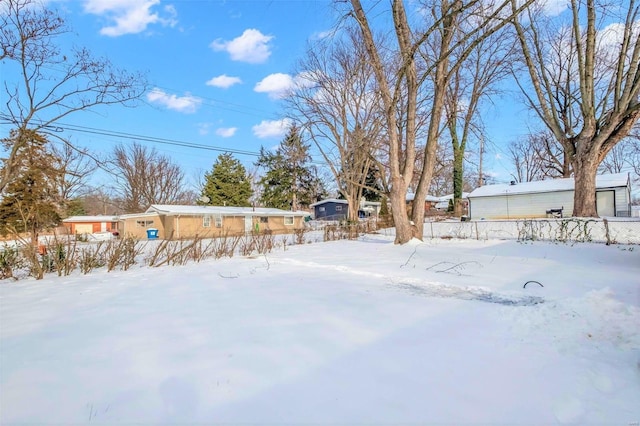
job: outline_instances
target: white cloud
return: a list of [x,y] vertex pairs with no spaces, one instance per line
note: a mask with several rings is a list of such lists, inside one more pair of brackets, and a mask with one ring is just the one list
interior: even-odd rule
[[332,30],[328,30],[317,32],[311,35],[310,39],[313,40],[322,40],[326,38],[335,36],[337,30],[333,29]]
[[229,53],[232,60],[253,63],[262,63],[266,61],[271,54],[271,47],[268,43],[275,37],[264,35],[258,30],[254,29],[246,29],[241,36],[229,41],[225,41],[218,39],[209,44],[211,48],[217,51],[225,51]]
[[281,137],[285,135],[291,124],[291,120],[287,119],[280,120],[275,120],[271,121],[267,120],[264,120],[260,123],[252,127],[253,132],[258,138]]
[[237,130],[237,128],[233,127],[229,128],[220,128],[216,129],[216,135],[226,138],[234,136]]
[[148,101],[165,107],[169,109],[185,113],[192,113],[196,111],[202,102],[202,100],[188,94],[184,96],[177,96],[173,94],[168,94],[162,90],[154,87],[147,95],[147,99]]
[[129,34],[135,34],[145,31],[150,24],[159,24],[172,27],[177,24],[176,18],[177,14],[175,9],[171,4],[164,7],[165,16],[161,16],[151,9],[160,3],[160,0],[140,0],[136,1],[128,0],[85,0],[84,5],[85,12],[102,16],[113,23],[113,25],[103,27],[100,31],[101,34],[114,37]]
[[219,76],[212,78],[206,82],[206,85],[221,88],[228,88],[236,84],[242,83],[241,79],[237,77],[231,77],[224,74]]
[[275,73],[266,77],[256,84],[253,91],[260,93],[268,93],[269,97],[275,99],[284,97],[294,86],[294,80],[290,75],[281,73]]
[[307,87],[314,84],[308,73],[301,73],[294,77],[283,73],[274,73],[262,79],[254,88],[254,92],[267,93],[271,99],[277,99],[285,97],[292,89]]
[[546,16],[551,16],[551,17],[559,15],[567,9],[569,4],[567,0],[541,0],[540,5],[542,6],[543,12]]

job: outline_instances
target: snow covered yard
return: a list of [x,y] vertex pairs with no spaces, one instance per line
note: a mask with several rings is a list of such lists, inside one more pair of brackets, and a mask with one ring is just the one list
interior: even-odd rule
[[340,241],[287,247],[261,257],[214,260],[182,267],[134,267],[130,271],[0,282],[0,424],[99,423],[310,424],[600,424],[631,425],[640,422],[640,247],[593,244],[562,245],[542,242],[523,244],[512,241],[436,240],[396,247],[389,236],[367,236],[358,241]]

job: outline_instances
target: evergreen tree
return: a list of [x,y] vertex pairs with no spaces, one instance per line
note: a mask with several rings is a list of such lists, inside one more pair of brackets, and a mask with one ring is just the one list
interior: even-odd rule
[[[205,182],[201,192],[202,198],[198,203],[202,205],[231,206],[251,206],[250,199],[253,194],[251,186],[251,182],[244,166],[229,153],[219,155],[210,172],[205,173]],[[208,199],[205,203],[202,199]]]
[[264,176],[258,181],[261,191],[260,203],[265,206],[275,208],[297,210],[302,206],[307,206],[315,201],[326,192],[321,180],[317,177],[315,168],[310,164],[309,145],[303,142],[298,128],[293,125],[275,152],[269,152],[262,148],[256,165],[266,169]]
[[382,188],[380,177],[380,171],[376,165],[370,166],[366,175],[365,182],[365,186],[362,191],[362,196],[368,201],[380,201],[382,198],[383,186]]
[[15,156],[12,177],[6,186],[4,196],[0,202],[0,230],[3,234],[12,233],[29,233],[32,241],[36,242],[40,230],[58,225],[60,221],[59,210],[59,195],[56,188],[64,173],[57,166],[57,158],[47,151],[47,139],[32,130],[12,131],[10,137],[1,141],[5,147],[15,145],[18,139],[21,147]]

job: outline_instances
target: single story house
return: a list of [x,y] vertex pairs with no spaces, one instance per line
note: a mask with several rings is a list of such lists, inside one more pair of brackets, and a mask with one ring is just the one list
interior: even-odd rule
[[[567,217],[572,215],[574,200],[574,188],[575,182],[573,178],[557,179],[520,183],[488,185],[477,188],[469,194],[469,213],[470,219],[475,220],[559,217]],[[631,191],[629,174],[625,173],[597,175],[596,182],[597,213],[602,217],[612,217],[616,216],[627,217],[631,216]]]
[[118,225],[119,219],[117,216],[97,215],[95,216],[72,216],[63,220],[62,222],[64,227],[67,228],[68,233],[72,235],[79,234],[91,234],[101,232],[118,232]]
[[196,236],[211,237],[222,235],[236,236],[254,232],[270,232],[274,234],[286,234],[304,228],[304,218],[308,213],[300,211],[289,211],[271,208],[175,205],[151,205],[145,213],[120,215],[120,235],[143,239],[148,237],[150,228],[160,239],[183,239],[192,238]]
[[[317,220],[346,220],[348,216],[348,204],[347,200],[330,198],[332,199],[325,199],[312,204],[308,207],[314,208],[314,218]],[[381,202],[366,201],[364,199],[360,204],[358,214],[361,218],[375,216],[379,214],[381,207]]]

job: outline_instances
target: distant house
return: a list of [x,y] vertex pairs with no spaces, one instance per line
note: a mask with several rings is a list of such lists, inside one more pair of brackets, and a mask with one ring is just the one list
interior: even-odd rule
[[[469,215],[472,220],[560,217],[572,216],[575,180],[572,178],[565,178],[531,182],[491,185],[482,186],[469,193]],[[628,173],[597,175],[596,182],[597,213],[602,217],[629,217],[631,213],[630,203],[631,199],[631,192],[630,181]]]
[[[440,212],[448,210],[449,206],[449,202],[453,199],[453,194],[442,196],[437,196],[427,195],[425,198],[425,214],[435,211]],[[406,197],[407,206],[410,212],[413,207],[413,202],[415,197],[415,193],[409,192]],[[465,192],[462,195],[463,210],[466,210],[467,205],[468,201],[467,198],[469,194]]]
[[270,208],[233,207],[211,206],[170,205],[152,205],[145,213],[120,215],[120,234],[137,238],[147,238],[149,229],[157,230],[158,237],[162,239],[173,238],[179,239],[192,238],[196,236],[241,235],[253,232],[270,232],[274,234],[290,233],[304,227],[304,218],[307,212],[296,212]]
[[[317,220],[346,220],[348,216],[348,204],[347,200],[341,199],[334,199],[333,198],[319,201],[310,205],[310,207],[314,209],[314,218]],[[359,208],[358,215],[360,218],[376,216],[379,214],[381,207],[381,202],[365,201],[361,201]]]
[[348,213],[348,201],[341,199],[325,199],[309,205],[309,207],[314,209],[314,218],[317,220],[346,220]]
[[118,232],[118,226],[119,218],[116,216],[99,215],[95,216],[72,216],[63,220],[62,223],[67,229],[69,233],[73,235],[78,234],[91,234],[101,232]]

